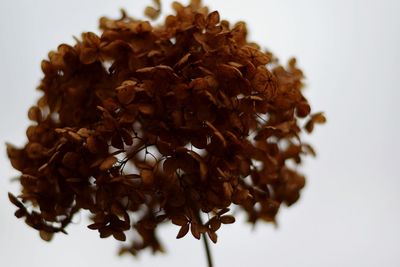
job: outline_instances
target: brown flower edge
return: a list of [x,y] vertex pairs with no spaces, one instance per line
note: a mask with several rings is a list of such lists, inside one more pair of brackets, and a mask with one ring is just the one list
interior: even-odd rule
[[[297,201],[306,179],[296,171],[303,155],[315,153],[311,146],[302,142],[300,135],[303,131],[312,132],[314,124],[326,122],[322,113],[311,114],[311,108],[306,98],[302,95],[303,73],[297,68],[295,59],[291,59],[285,69],[271,53],[262,51],[258,45],[246,40],[247,32],[244,21],[231,25],[227,20],[221,20],[217,11],[211,12],[198,1],[192,0],[188,7],[176,2],[172,4],[175,13],[166,17],[163,24],[154,26],[148,21],[133,19],[123,12],[120,19],[114,20],[104,17],[100,19],[101,36],[87,31],[73,46],[62,44],[41,63],[44,76],[38,88],[44,93],[35,106],[29,109],[28,116],[32,123],[26,131],[28,142],[22,149],[7,144],[7,150],[12,166],[22,173],[19,178],[22,188],[17,197],[9,193],[10,201],[18,208],[15,215],[40,232],[41,239],[49,241],[56,232],[65,232],[73,216],[82,209],[89,211],[93,222],[88,228],[99,231],[102,238],[111,236],[124,242],[127,230],[135,232],[137,238],[130,245],[121,249],[121,253],[137,254],[140,250],[148,248],[155,252],[164,251],[156,233],[159,224],[171,222],[179,227],[177,238],[182,238],[190,231],[195,238],[206,237],[217,243],[217,231],[221,225],[234,223],[235,219],[230,213],[230,206],[245,212],[249,222],[254,224],[259,220],[274,223],[281,204],[291,205]],[[160,14],[160,2],[155,1],[158,6],[146,8],[146,14],[153,19]]]

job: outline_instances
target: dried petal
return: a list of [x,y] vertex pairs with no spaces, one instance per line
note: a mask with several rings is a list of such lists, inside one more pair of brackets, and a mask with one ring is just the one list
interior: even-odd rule
[[322,124],[326,122],[326,119],[323,113],[317,113],[313,115],[312,115],[309,121],[306,123],[305,128],[307,131],[307,132],[311,133],[312,132],[314,128],[314,124]]
[[199,225],[195,223],[191,223],[190,225],[190,229],[192,234],[195,238],[199,240],[201,235],[200,228],[199,230]]
[[110,156],[108,157],[100,164],[99,169],[102,170],[107,170],[111,168],[117,161],[117,158],[114,156]]
[[235,218],[233,216],[229,215],[223,215],[225,216],[221,216],[220,219],[221,223],[226,224],[231,224],[235,222]]
[[189,229],[189,224],[186,224],[182,226],[181,227],[178,233],[176,238],[179,239],[183,237],[188,233]]
[[183,215],[176,215],[171,218],[172,223],[177,224],[175,225],[183,226],[188,223],[188,219]]
[[210,13],[207,17],[207,22],[208,26],[213,26],[217,24],[220,20],[220,17],[218,11],[214,11]]
[[215,232],[220,228],[221,224],[221,222],[217,216],[213,217],[209,222],[210,226],[210,229],[214,232]]
[[209,237],[212,241],[213,243],[217,243],[217,241],[218,237],[216,233],[212,231],[208,231],[207,233]]
[[53,233],[49,233],[43,230],[42,230],[39,232],[40,234],[41,239],[48,242],[52,240],[54,234]]
[[143,169],[142,168],[141,173],[142,180],[145,185],[149,185],[153,183],[154,177],[153,171],[149,169]]
[[126,234],[125,236],[124,232],[113,232],[113,235],[115,239],[121,241],[125,241],[126,239]]

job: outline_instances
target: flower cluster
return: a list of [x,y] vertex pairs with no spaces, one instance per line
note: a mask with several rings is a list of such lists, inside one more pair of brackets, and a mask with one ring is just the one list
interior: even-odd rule
[[[91,213],[93,222],[88,227],[99,231],[101,237],[112,236],[118,240],[125,240],[127,230],[135,231],[137,238],[121,251],[135,254],[142,249],[149,248],[155,251],[163,251],[155,230],[161,223],[171,222],[179,227],[177,238],[185,236],[190,231],[197,240],[204,233],[215,243],[220,225],[233,223],[235,219],[228,211],[233,206],[246,213],[250,223],[260,220],[273,222],[282,203],[290,205],[296,202],[306,179],[292,167],[300,163],[302,154],[314,154],[312,147],[302,142],[300,121],[305,118],[304,129],[311,132],[315,123],[323,123],[325,119],[321,113],[311,114],[311,109],[301,90],[303,74],[292,58],[285,69],[270,52],[263,52],[257,44],[247,41],[246,25],[242,21],[232,25],[227,20],[221,20],[217,11],[211,12],[198,1],[193,1],[187,6],[173,3],[174,15],[168,15],[162,25],[154,26],[149,22],[130,18],[123,12],[122,17],[116,20],[100,18],[101,36],[87,32],[72,46],[62,43],[41,65],[44,75],[39,87],[43,95],[27,114],[32,123],[27,130],[28,143],[21,149],[8,144],[7,151],[13,167],[21,172],[20,181],[22,189],[18,197],[9,193],[10,201],[18,207],[15,215],[40,232],[42,238],[49,241],[55,232],[64,232],[74,214],[83,208]],[[149,8],[146,12],[154,18],[159,10]]]

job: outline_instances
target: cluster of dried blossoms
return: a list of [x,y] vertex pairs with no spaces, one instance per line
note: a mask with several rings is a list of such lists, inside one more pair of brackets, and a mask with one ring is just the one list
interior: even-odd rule
[[[220,20],[218,12],[210,12],[197,1],[192,1],[187,8],[178,3],[172,4],[176,14],[167,16],[163,25],[154,27],[147,21],[135,20],[123,13],[119,20],[100,19],[101,36],[91,33],[84,33],[74,46],[62,44],[41,63],[44,76],[39,88],[44,94],[35,106],[31,107],[28,114],[33,123],[27,130],[28,143],[21,149],[8,145],[8,154],[13,166],[22,173],[20,177],[23,192],[17,197],[9,195],[10,199],[18,208],[15,216],[25,218],[26,223],[39,231],[43,239],[49,240],[55,232],[64,232],[74,214],[83,209],[91,212],[93,222],[88,227],[99,231],[101,237],[113,236],[119,240],[126,240],[125,232],[131,229],[137,235],[131,245],[121,250],[135,255],[139,250],[150,247],[153,251],[161,251],[162,247],[156,235],[157,225],[170,221],[180,227],[178,238],[184,237],[189,230],[196,239],[206,233],[213,242],[217,241],[216,232],[222,224],[234,223],[235,218],[227,213],[232,205],[246,212],[251,223],[261,220],[273,222],[281,204],[292,205],[299,197],[299,193],[305,182],[305,178],[287,164],[291,159],[295,165],[301,162],[301,154],[314,154],[310,146],[301,142],[299,119],[306,118],[305,129],[311,133],[314,123],[322,123],[326,119],[319,113],[310,116],[310,106],[301,91],[303,74],[297,67],[294,59],[290,61],[287,68],[281,67],[271,53],[261,51],[259,46],[246,40],[247,30],[243,21],[231,26],[227,20]],[[203,222],[200,217],[207,217],[208,221]]]

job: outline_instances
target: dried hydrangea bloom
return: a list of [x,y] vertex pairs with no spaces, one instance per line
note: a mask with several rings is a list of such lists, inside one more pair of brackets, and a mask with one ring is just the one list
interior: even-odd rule
[[[218,11],[210,12],[196,0],[187,6],[174,2],[175,14],[167,16],[163,25],[153,26],[149,22],[130,18],[124,12],[119,20],[100,18],[101,36],[85,32],[74,46],[62,44],[42,62],[43,78],[39,87],[44,96],[27,112],[32,124],[27,130],[28,143],[21,149],[8,144],[8,155],[14,168],[20,171],[21,193],[17,196],[9,195],[11,202],[18,207],[15,215],[40,232],[42,239],[50,240],[53,233],[64,232],[74,214],[83,209],[91,212],[93,223],[87,227],[99,231],[101,237],[113,236],[116,240],[126,240],[126,231],[134,231],[140,237],[120,251],[134,254],[148,247],[154,252],[163,250],[156,233],[159,224],[171,222],[179,227],[177,237],[181,238],[189,232],[198,240],[203,233],[213,241],[217,241],[217,231],[221,225],[233,223],[235,219],[229,212],[229,206],[244,211],[252,224],[261,221],[273,222],[282,203],[290,205],[296,202],[306,179],[287,163],[300,164],[303,154],[314,154],[312,147],[302,142],[300,122],[304,120],[305,131],[311,132],[315,123],[323,123],[325,119],[321,113],[311,115],[310,105],[302,94],[302,71],[296,67],[296,62],[293,58],[285,69],[270,52],[263,52],[257,44],[248,41],[245,23],[241,22],[231,25],[227,20],[220,20]],[[146,8],[147,15],[156,18],[161,8]],[[26,205],[35,207],[28,210]]]

